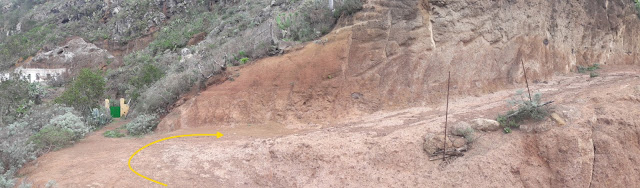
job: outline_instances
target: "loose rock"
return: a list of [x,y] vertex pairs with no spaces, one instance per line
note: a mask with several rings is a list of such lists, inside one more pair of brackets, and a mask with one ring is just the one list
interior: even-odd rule
[[561,126],[566,125],[566,123],[557,113],[553,113],[552,112],[551,117],[557,124]]
[[465,138],[461,137],[453,136],[455,137],[451,137],[451,139],[452,143],[455,148],[459,148],[465,146],[467,142],[467,140]]
[[497,121],[489,119],[479,118],[472,120],[472,122],[471,127],[476,130],[486,131],[487,132],[492,131],[496,131],[501,129],[500,125]]
[[[443,150],[444,135],[437,135],[430,133],[425,136],[423,147],[423,148],[428,154],[432,154],[439,150]],[[452,142],[448,139],[447,140],[447,147],[452,147],[454,146]]]

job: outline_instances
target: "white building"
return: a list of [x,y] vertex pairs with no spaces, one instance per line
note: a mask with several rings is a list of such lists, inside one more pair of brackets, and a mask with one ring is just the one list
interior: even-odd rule
[[[66,69],[62,68],[63,69],[28,69],[22,68],[20,67],[15,69],[14,73],[19,74],[22,78],[23,79],[27,80],[32,83],[37,82],[42,82],[54,79],[55,80],[56,79],[61,75],[66,72]],[[7,73],[0,73],[0,81],[10,79],[11,74]]]
[[0,82],[5,81],[3,80],[8,80],[10,78],[10,74],[8,73],[0,73]]

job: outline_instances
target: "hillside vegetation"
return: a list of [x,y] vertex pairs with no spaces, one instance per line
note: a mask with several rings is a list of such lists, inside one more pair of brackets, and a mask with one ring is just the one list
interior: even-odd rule
[[[8,72],[24,63],[47,64],[46,60],[34,61],[29,58],[63,45],[72,37],[80,37],[86,41],[108,50],[117,56],[115,60],[107,60],[104,68],[76,70],[72,67],[57,67],[71,69],[63,80],[45,84],[29,83],[16,75],[10,80],[0,83],[0,166],[0,187],[11,187],[16,184],[14,174],[23,164],[47,152],[67,146],[110,122],[109,114],[101,107],[103,98],[131,98],[133,122],[123,127],[132,137],[152,132],[158,122],[158,117],[165,115],[171,106],[183,94],[205,88],[208,79],[223,72],[226,67],[244,64],[265,56],[278,54],[283,50],[278,46],[282,42],[298,43],[313,40],[329,32],[340,17],[352,14],[363,7],[359,0],[337,1],[333,11],[327,6],[327,2],[314,0],[281,0],[273,1],[251,0],[191,0],[181,1],[169,0],[111,1],[57,0],[52,1],[30,0],[1,0],[0,5],[0,56],[0,72]],[[287,15],[287,27],[279,27],[281,15]],[[140,41],[148,41],[140,47]]]

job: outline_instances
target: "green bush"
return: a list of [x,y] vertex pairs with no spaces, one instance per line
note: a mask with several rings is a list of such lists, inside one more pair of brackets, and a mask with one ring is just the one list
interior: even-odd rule
[[635,6],[635,8],[637,12],[638,17],[640,18],[640,0],[634,0]]
[[152,115],[144,114],[137,117],[132,121],[124,126],[130,136],[138,136],[146,134],[152,132],[156,127],[158,123],[158,119],[156,115]]
[[28,92],[28,88],[29,82],[22,80],[11,79],[0,83],[0,127],[7,125],[12,123],[23,116],[23,111],[19,111],[20,108],[24,108],[28,104],[29,98],[23,94]]
[[27,162],[35,159],[37,155],[44,153],[52,149],[57,149],[65,146],[78,139],[77,135],[88,132],[89,128],[84,126],[82,120],[72,108],[54,104],[52,105],[37,105],[22,118],[14,123],[4,127],[0,127],[0,187],[7,185],[16,184],[13,180],[13,174]]
[[282,40],[301,41],[303,42],[312,40],[321,36],[329,32],[331,28],[335,23],[336,19],[326,3],[326,1],[307,0],[302,3],[294,13],[282,13],[275,17],[276,24],[283,32]]
[[187,43],[192,36],[199,33],[203,32],[207,32],[210,28],[210,22],[214,19],[214,15],[210,13],[206,12],[205,13],[201,13],[189,15],[179,18],[175,18],[170,21],[168,25],[164,26],[158,33],[156,38],[149,46],[149,48],[153,54],[157,54],[166,50],[170,50],[172,51],[181,48],[186,47]]
[[335,4],[337,4],[336,8],[334,12],[334,17],[338,18],[343,15],[350,15],[363,9],[363,4],[362,0],[343,0],[342,2],[338,2]]
[[139,113],[162,114],[167,113],[167,108],[177,100],[183,94],[189,92],[200,77],[195,71],[185,71],[183,72],[173,72],[155,83],[141,94],[141,95],[133,112]]
[[240,61],[240,64],[246,64],[250,59],[246,57],[242,58],[238,61]]
[[25,80],[17,79],[17,75],[13,75],[14,78],[1,82],[0,83],[0,126],[4,126],[10,124],[26,115],[27,113],[33,106],[41,103],[41,99],[47,94],[46,89],[40,83],[30,83]]
[[578,68],[578,72],[581,73],[592,72],[597,70],[600,69],[600,65],[596,63],[588,67],[584,67],[579,65]]
[[117,91],[117,95],[126,96],[134,101],[138,100],[140,96],[147,88],[165,75],[164,67],[157,67],[160,62],[156,61],[159,59],[163,60],[165,58],[159,57],[155,57],[147,50],[144,50],[135,52],[125,56],[125,66],[118,69],[112,72],[107,76],[110,82],[108,87],[110,90]]
[[72,113],[66,113],[62,115],[55,117],[51,119],[49,125],[70,130],[73,134],[73,139],[76,140],[82,138],[88,133],[91,131],[91,127],[85,125],[81,117],[78,116]]
[[18,121],[26,123],[28,128],[33,132],[37,132],[43,127],[50,124],[50,120],[58,116],[65,115],[63,114],[71,113],[77,116],[80,114],[73,109],[74,108],[64,106],[59,104],[43,104],[45,105],[40,105],[33,107],[31,111],[23,118]]
[[293,14],[289,13],[290,14],[284,13],[281,14],[276,16],[275,19],[277,26],[282,30],[288,30],[294,22],[294,20],[297,16],[297,14]]
[[84,114],[90,113],[90,109],[98,107],[99,101],[103,99],[105,88],[105,81],[98,71],[95,72],[88,69],[82,69],[77,77],[73,82],[70,87],[67,88],[62,95],[55,100],[56,103],[65,104],[74,108]]
[[[14,172],[12,171],[8,171],[4,173],[0,173],[0,186],[2,188],[13,188],[15,185],[15,180],[13,176]],[[0,172],[4,169],[2,169],[0,168]],[[2,165],[1,162],[0,165]]]
[[59,127],[50,125],[44,127],[36,134],[31,137],[32,142],[37,146],[37,148],[45,150],[58,149],[62,148],[70,144],[74,139],[74,132],[67,128]]
[[154,83],[155,82],[164,76],[165,73],[163,71],[152,64],[148,63],[147,63],[142,66],[142,67],[139,74],[130,80],[131,84],[137,88],[140,89]]
[[101,108],[96,108],[92,109],[91,113],[88,117],[87,120],[87,124],[91,127],[95,129],[103,126],[111,122],[112,118],[110,114],[106,108],[99,107]]
[[534,95],[530,101],[529,97],[525,95],[523,91],[518,91],[515,97],[508,101],[508,104],[511,106],[512,110],[509,110],[506,114],[502,114],[498,115],[497,120],[504,129],[504,133],[510,133],[512,129],[520,127],[520,123],[526,120],[530,120],[539,121],[545,119],[549,114],[549,110],[542,101],[540,93]]
[[125,136],[126,135],[117,130],[110,130],[105,132],[104,131],[103,136],[110,138],[120,138]]
[[28,138],[34,133],[30,128],[28,123],[22,122],[17,122],[5,127],[0,127],[0,185],[10,183],[14,172],[23,166],[22,165],[31,160],[35,159],[36,155],[35,146]]
[[504,133],[508,134],[512,132],[511,128],[509,127],[504,127],[503,130]]
[[475,138],[474,133],[475,132],[473,128],[468,127],[463,129],[457,130],[453,130],[456,131],[462,135],[465,139],[467,143],[471,143],[473,142]]

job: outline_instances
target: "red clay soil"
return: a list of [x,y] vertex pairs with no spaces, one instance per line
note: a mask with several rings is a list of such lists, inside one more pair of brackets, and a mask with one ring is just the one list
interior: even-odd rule
[[341,116],[343,112],[335,110],[340,103],[335,102],[343,83],[342,64],[347,57],[349,32],[345,32],[327,37],[330,42],[323,44],[310,43],[301,50],[276,57],[272,57],[260,60],[240,69],[232,68],[226,72],[230,77],[226,82],[209,88],[192,99],[187,101],[168,115],[158,129],[160,131],[176,130],[184,127],[242,124],[261,123],[266,121],[283,122],[290,120],[302,118],[320,120],[332,119],[334,115]]

